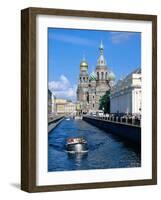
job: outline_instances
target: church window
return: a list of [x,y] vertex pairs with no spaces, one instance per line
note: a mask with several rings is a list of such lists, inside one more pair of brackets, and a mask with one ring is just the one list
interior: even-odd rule
[[97,78],[99,81],[99,72],[97,72]]
[[105,73],[101,72],[101,77],[102,81],[104,78],[104,74]]
[[87,91],[87,101],[89,104],[89,93]]
[[107,71],[105,74],[105,78],[107,81]]
[[83,77],[83,81],[85,82],[85,77]]

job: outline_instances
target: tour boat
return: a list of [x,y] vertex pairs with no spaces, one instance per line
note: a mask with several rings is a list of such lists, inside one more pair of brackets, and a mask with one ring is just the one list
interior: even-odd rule
[[74,119],[77,120],[81,120],[82,118],[82,116],[75,116]]
[[77,153],[86,152],[88,151],[87,142],[84,138],[68,138],[67,140],[66,147],[67,151],[71,153]]

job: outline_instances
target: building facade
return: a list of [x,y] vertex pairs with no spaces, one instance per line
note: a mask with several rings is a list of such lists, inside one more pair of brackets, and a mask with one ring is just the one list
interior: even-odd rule
[[76,113],[76,104],[72,102],[67,102],[65,108],[65,113],[71,115],[75,115]]
[[51,114],[52,112],[52,93],[48,88],[48,114]]
[[111,89],[110,110],[111,113],[124,113],[137,114],[141,114],[141,69],[139,68],[137,69],[128,75],[123,79],[118,81],[116,85]]
[[90,74],[88,72],[88,64],[85,58],[81,61],[80,66],[80,71],[78,84],[77,91],[77,101],[79,102],[80,108],[80,114],[86,113],[98,110],[99,108],[99,103],[100,99],[106,92],[106,91],[110,90],[112,83],[115,79],[115,75],[111,72],[107,66],[106,61],[104,54],[104,47],[102,41],[99,47],[100,54],[98,59],[97,62],[95,70]]
[[75,115],[76,113],[76,103],[71,102],[66,100],[67,99],[55,99],[55,112],[56,114],[69,115]]
[[52,98],[51,102],[52,106],[52,113],[55,113],[56,111],[55,100],[56,102],[56,97],[52,92]]

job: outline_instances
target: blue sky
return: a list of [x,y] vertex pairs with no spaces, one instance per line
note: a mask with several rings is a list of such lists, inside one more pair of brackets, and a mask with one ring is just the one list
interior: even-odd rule
[[133,32],[117,32],[111,31],[89,30],[70,29],[54,28],[48,28],[48,76],[49,88],[55,93],[57,97],[75,99],[75,94],[79,73],[81,58],[85,55],[87,61],[89,66],[88,70],[90,74],[95,68],[99,55],[99,44],[102,39],[104,46],[104,53],[107,63],[108,68],[113,71],[116,76],[116,81],[131,72],[138,67],[140,67],[141,61],[141,34]]

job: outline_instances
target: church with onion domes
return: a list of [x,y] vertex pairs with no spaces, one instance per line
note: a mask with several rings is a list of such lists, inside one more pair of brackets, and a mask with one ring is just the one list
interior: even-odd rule
[[89,75],[88,68],[88,63],[84,56],[80,64],[80,71],[78,84],[77,89],[77,100],[80,106],[80,114],[83,114],[99,110],[99,103],[100,99],[104,94],[105,96],[106,91],[109,91],[114,82],[115,78],[115,74],[111,71],[107,65],[106,60],[104,54],[104,46],[102,42],[102,40],[99,47],[99,58],[98,58],[95,70],[91,73]]

